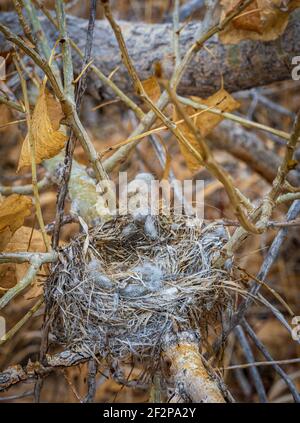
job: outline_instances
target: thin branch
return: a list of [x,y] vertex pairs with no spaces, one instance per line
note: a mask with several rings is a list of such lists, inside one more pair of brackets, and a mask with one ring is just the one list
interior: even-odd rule
[[74,78],[73,69],[73,65],[69,39],[66,26],[66,20],[64,4],[64,0],[56,0],[55,4],[56,6],[56,13],[60,34],[60,42],[62,50],[63,62],[64,87],[64,90],[66,95],[70,101],[74,101],[74,95],[75,95],[73,82]]
[[[91,64],[90,68],[99,79],[102,82],[111,88],[114,93],[130,108],[136,113],[137,117],[141,119],[144,115],[143,111],[138,107],[136,103],[131,100],[127,95],[122,92],[110,78],[106,77],[95,65]],[[33,0],[34,2],[41,10],[54,27],[58,29],[58,25],[54,18],[44,5],[38,0]],[[71,46],[82,59],[84,59],[84,54],[74,41],[70,39]]]
[[[40,23],[35,7],[33,7],[31,0],[22,0],[30,21],[36,42],[32,43],[37,45],[37,48],[40,54],[42,54],[45,59],[49,61],[51,54],[51,49],[48,42],[47,38]],[[51,61],[50,66],[52,69],[56,79],[61,87],[62,87],[60,75],[60,72],[57,65],[55,61]]]
[[184,97],[178,96],[179,101],[184,104],[203,111],[216,115],[221,116],[226,119],[228,119],[234,122],[238,123],[247,128],[252,128],[260,130],[277,136],[285,140],[290,140],[290,134],[284,131],[278,130],[274,128],[268,126],[242,117],[228,112],[223,112],[216,107],[212,108],[208,107],[205,105],[198,102]]
[[24,32],[24,34],[32,44],[35,44],[35,40],[33,38],[30,27],[23,13],[22,6],[23,8],[23,1],[17,0],[13,0],[15,10],[16,10],[19,20]]
[[119,46],[123,61],[133,82],[134,88],[136,93],[139,94],[144,93],[144,89],[135,68],[129,55],[127,49],[125,41],[120,27],[115,20],[111,11],[110,4],[110,0],[100,0],[103,6],[104,14],[109,22],[117,40]]
[[85,403],[90,403],[94,402],[94,398],[96,393],[97,388],[96,384],[96,380],[98,365],[97,361],[95,359],[91,359],[89,362],[88,367],[88,378],[87,376],[88,391],[86,396],[84,400]]
[[20,78],[24,101],[26,112],[26,116],[28,131],[28,140],[30,148],[31,163],[32,183],[33,191],[35,200],[35,204],[36,214],[42,235],[45,246],[48,252],[51,250],[50,244],[45,230],[45,226],[41,208],[37,179],[36,156],[36,150],[35,141],[32,135],[32,126],[30,110],[29,101],[26,82],[22,74],[22,72],[17,62],[14,57],[14,63]]
[[11,262],[20,263],[29,262],[30,266],[24,277],[13,287],[8,290],[0,299],[0,310],[6,306],[10,301],[18,295],[26,288],[29,286],[36,276],[41,266],[46,263],[55,262],[57,258],[56,253],[52,252],[48,253],[0,253],[0,263],[4,263]]
[[[248,363],[252,365],[255,361],[255,359],[250,346],[247,339],[241,326],[237,326],[235,329],[235,333],[238,339],[243,351]],[[249,370],[254,384],[260,400],[260,402],[264,403],[268,402],[266,392],[262,381],[259,372],[255,366],[251,366]]]
[[[246,299],[242,301],[237,310],[233,316],[227,328],[223,332],[221,337],[215,342],[214,347],[214,352],[218,351],[223,343],[231,332],[237,325],[241,323],[247,311],[252,304],[254,297],[258,295],[261,285],[255,281],[249,291],[249,294]],[[288,231],[288,226],[280,229],[278,233],[274,239],[271,246],[257,275],[257,279],[261,281],[265,282],[270,269],[280,253],[281,247],[287,235]],[[300,212],[300,200],[298,200],[293,203],[288,212],[286,220],[289,222],[295,219]]]
[[8,106],[8,107],[17,111],[21,113],[25,113],[25,111],[24,106],[20,105],[17,103],[2,96],[0,96],[0,104],[4,104]]
[[230,200],[236,216],[244,229],[252,233],[260,233],[260,230],[257,229],[245,214],[241,206],[241,199],[237,192],[236,188],[234,187],[231,179],[227,172],[221,168],[215,160],[208,146],[204,140],[198,128],[196,127],[191,119],[180,104],[174,92],[169,87],[169,94],[178,112],[185,121],[191,131],[197,140],[200,148],[200,154],[187,140],[183,140],[184,144],[199,161],[199,164],[203,164],[223,185]]
[[41,306],[44,302],[44,298],[40,298],[36,303],[22,318],[19,322],[12,327],[9,331],[0,338],[0,346],[4,345],[4,344],[12,338],[26,323],[36,312]]
[[[0,194],[5,195],[10,195],[14,193],[18,194],[27,195],[32,195],[33,193],[33,188],[32,184],[27,184],[29,185],[15,186],[0,186]],[[49,177],[45,176],[44,178],[37,182],[37,185],[39,192],[48,188],[52,185],[52,183]]]
[[[68,140],[66,147],[64,161],[64,166],[62,170],[61,182],[57,198],[57,203],[55,221],[52,239],[52,246],[55,250],[59,243],[60,230],[63,219],[66,195],[67,197],[69,183],[71,175],[73,156],[76,144],[76,140],[72,131]],[[89,22],[88,26],[86,46],[84,59],[82,65],[82,69],[84,69],[91,59],[92,48],[93,44],[93,36],[96,14],[96,0],[91,0],[91,6]],[[79,113],[82,99],[86,89],[87,83],[87,72],[85,72],[79,82],[75,96],[75,102],[77,110]]]
[[[253,0],[239,1],[233,12],[228,15],[220,24],[211,26],[212,18],[215,8],[218,2],[213,0],[208,8],[203,22],[195,36],[196,41],[192,45],[185,54],[181,62],[174,70],[170,82],[170,86],[175,90],[181,80],[187,65],[196,53],[200,50],[204,43],[217,33],[226,27],[230,22],[234,18],[250,4],[251,4]],[[132,143],[131,145],[126,145],[122,147],[103,163],[104,167],[108,172],[112,170],[117,166],[123,163],[127,159],[130,152],[135,147],[136,143]],[[152,126],[156,118],[156,114],[151,110],[142,120],[140,124],[133,132],[129,138],[137,136],[146,131]],[[162,111],[167,105],[169,101],[169,96],[166,90],[164,91],[156,103],[156,108]]]
[[[272,365],[274,369],[285,382],[293,397],[296,403],[300,403],[300,395],[297,389],[292,380],[282,369],[278,364],[287,364],[286,361],[290,362],[290,360],[274,361],[273,358],[264,345],[258,338],[253,330],[250,326],[244,318],[242,324],[243,328],[252,340],[258,349],[262,354],[269,362],[264,364]],[[258,365],[258,363],[255,364]]]
[[285,154],[281,164],[277,172],[276,178],[273,180],[272,188],[265,198],[263,202],[261,207],[262,211],[260,220],[259,225],[263,228],[267,223],[275,206],[275,202],[282,191],[287,176],[290,170],[295,167],[296,163],[293,159],[296,146],[298,142],[300,134],[300,109],[294,121],[294,126],[285,150]]
[[[193,13],[204,6],[204,0],[190,0],[186,2],[179,8],[179,21],[183,21],[190,17]],[[164,21],[167,22],[171,22],[172,18],[171,14],[167,16],[166,17]]]

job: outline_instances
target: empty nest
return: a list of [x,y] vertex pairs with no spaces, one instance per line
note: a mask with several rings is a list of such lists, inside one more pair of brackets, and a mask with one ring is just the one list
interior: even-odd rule
[[187,217],[159,215],[136,218],[129,216],[118,216],[113,220],[77,236],[69,245],[61,249],[58,261],[53,268],[45,289],[48,314],[50,318],[52,338],[72,351],[99,354],[103,357],[122,359],[137,357],[143,359],[151,357],[151,361],[155,362],[155,357],[159,357],[162,340],[165,334],[176,327],[181,330],[192,329],[205,332],[208,326],[221,320],[220,315],[231,304],[230,285],[230,275],[226,270],[212,267],[212,260],[216,252],[220,250],[226,240],[226,234],[222,226],[210,225],[190,225]]

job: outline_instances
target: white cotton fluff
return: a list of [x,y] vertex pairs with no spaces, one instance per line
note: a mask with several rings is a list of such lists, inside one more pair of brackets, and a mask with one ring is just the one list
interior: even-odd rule
[[144,226],[144,230],[146,235],[147,236],[152,240],[157,240],[158,238],[158,233],[156,227],[154,218],[150,215],[149,214],[146,218]]
[[155,265],[149,262],[145,262],[139,266],[135,267],[133,270],[139,277],[143,282],[144,286],[150,291],[154,292],[159,290],[163,287],[162,286],[163,273],[161,269]]

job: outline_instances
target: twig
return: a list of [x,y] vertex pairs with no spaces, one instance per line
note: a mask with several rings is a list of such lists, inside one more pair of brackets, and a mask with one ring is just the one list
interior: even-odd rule
[[[202,7],[204,6],[204,0],[190,0],[186,2],[179,8],[179,21],[183,21],[188,18],[196,11]],[[172,18],[171,14],[164,19],[165,22],[169,22],[173,19]]]
[[[75,149],[76,142],[73,132],[72,132],[67,143],[65,152],[64,165],[61,178],[62,182],[59,189],[57,200],[56,214],[52,239],[52,244],[53,248],[57,247],[59,242],[60,228],[62,223],[64,212],[65,201],[68,191],[68,187],[71,175],[73,154]],[[91,0],[91,6],[89,22],[88,26],[87,37],[84,60],[83,59],[82,70],[90,62],[93,42],[93,36],[96,14],[96,0]],[[87,84],[87,73],[85,73],[80,80],[77,89],[75,96],[75,102],[77,110],[79,113],[81,103]]]
[[89,361],[88,368],[88,376],[87,380],[88,386],[88,391],[86,396],[84,400],[85,403],[93,403],[96,392],[97,387],[96,386],[96,378],[98,365],[96,361],[97,360],[92,359]]
[[63,60],[64,89],[65,93],[69,100],[69,101],[74,102],[74,88],[73,81],[74,77],[73,72],[73,65],[70,46],[70,43],[66,27],[66,20],[64,4],[64,0],[56,0],[55,4],[56,8],[56,13],[60,34],[60,41],[62,50]]
[[31,161],[32,183],[33,191],[35,200],[35,204],[36,214],[42,235],[45,246],[48,251],[52,250],[51,249],[47,235],[45,230],[45,226],[40,203],[39,192],[37,181],[36,156],[36,150],[35,141],[32,134],[32,126],[31,119],[29,102],[27,88],[25,79],[23,77],[22,72],[17,62],[14,57],[14,63],[20,78],[24,101],[26,112],[26,116],[28,131],[28,140],[30,148]]
[[[214,352],[218,351],[222,344],[227,338],[233,329],[239,324],[240,324],[245,316],[246,312],[253,302],[253,298],[258,294],[261,284],[254,282],[253,286],[252,286],[246,299],[242,301],[237,310],[234,314],[231,320],[229,325],[223,332],[221,337],[215,342],[214,347]],[[274,239],[271,246],[257,275],[257,279],[261,281],[265,282],[266,278],[271,267],[277,258],[279,254],[282,245],[287,235],[288,231],[288,226],[280,229],[278,233]],[[289,222],[295,219],[300,212],[300,200],[298,200],[293,203],[288,212],[286,220]]]
[[[243,330],[241,326],[237,326],[235,329],[235,333],[240,344],[242,348],[246,358],[249,364],[253,364],[255,361],[251,348],[248,342]],[[267,397],[264,386],[258,371],[256,367],[251,365],[250,369],[250,373],[252,377],[253,382],[256,388],[260,401],[260,402],[264,403],[268,402]]]
[[224,367],[218,369],[227,370],[242,369],[254,367],[267,366],[272,366],[272,367],[277,364],[295,364],[300,363],[300,358],[296,358],[292,359],[281,360],[267,361],[256,362],[250,363],[240,364]]
[[15,325],[4,335],[0,338],[0,346],[4,345],[4,344],[12,338],[25,324],[35,313],[41,306],[44,302],[44,298],[40,298],[36,303],[22,318],[19,322]]
[[275,202],[281,191],[289,171],[295,167],[295,163],[293,160],[294,152],[299,139],[300,133],[300,110],[295,119],[293,129],[286,147],[285,154],[272,185],[272,188],[264,200],[261,207],[261,216],[259,224],[263,228],[266,224],[275,206]]
[[295,117],[295,113],[289,110],[276,102],[272,101],[271,99],[267,98],[263,91],[255,88],[256,89],[251,89],[247,91],[243,91],[236,94],[236,97],[239,98],[245,99],[249,99],[249,95],[257,99],[258,102],[267,107],[271,110],[276,112],[277,113],[294,119]]
[[83,126],[79,118],[73,102],[69,98],[65,96],[64,92],[61,90],[60,85],[53,72],[48,62],[45,62],[34,49],[29,46],[18,36],[12,32],[9,28],[2,24],[0,24],[0,30],[8,40],[19,47],[27,55],[44,71],[50,82],[55,95],[60,102],[68,123],[74,132],[75,135],[80,142],[86,153],[94,169],[96,178],[98,181],[105,180],[108,178],[107,174],[104,169],[100,160],[97,152],[87,132]]
[[[3,195],[10,195],[14,193],[19,194],[25,195],[29,195],[33,194],[33,188],[32,184],[27,184],[29,185],[15,186],[0,186],[0,193]],[[39,192],[46,189],[52,185],[52,183],[49,177],[45,176],[44,178],[37,182],[37,185]]]
[[117,40],[119,46],[123,61],[133,82],[134,87],[136,94],[140,94],[144,93],[144,89],[130,57],[128,53],[125,41],[120,27],[115,20],[111,11],[110,4],[110,0],[101,0],[105,16],[109,22]]
[[[34,33],[34,37],[37,41],[32,44],[37,44],[38,52],[43,55],[46,60],[49,60],[51,53],[51,49],[48,43],[48,41],[43,30],[38,17],[35,9],[32,4],[32,0],[22,0],[27,13]],[[56,79],[61,87],[62,87],[60,79],[60,72],[56,63],[53,60],[50,64]]]
[[[63,226],[72,223],[79,223],[79,222],[78,218],[74,215],[64,215],[62,220],[61,222],[61,226]],[[47,233],[51,234],[54,230],[55,224],[55,222],[54,222],[47,224],[45,228]]]
[[276,201],[276,204],[281,204],[286,202],[293,201],[300,199],[300,193],[298,192],[294,193],[290,193],[284,194],[278,197]]
[[193,108],[205,111],[209,113],[221,116],[234,122],[238,123],[247,128],[253,128],[269,133],[273,134],[283,139],[288,140],[290,139],[290,134],[284,131],[278,130],[274,128],[268,126],[242,117],[228,112],[223,112],[219,109],[217,107],[213,108],[208,107],[205,105],[190,99],[184,97],[178,96],[179,101],[184,104],[193,107]]
[[22,27],[25,35],[32,44],[35,44],[35,42],[32,35],[30,27],[26,20],[25,16],[23,15],[22,6],[23,1],[17,0],[13,0],[14,6],[16,11],[18,15],[19,20]]
[[[196,41],[192,45],[185,54],[178,67],[175,67],[170,83],[171,88],[176,89],[181,79],[188,64],[192,58],[200,49],[205,42],[214,35],[226,27],[230,22],[236,16],[250,4],[251,4],[253,0],[248,0],[244,1],[240,1],[233,12],[228,15],[221,23],[210,28],[215,7],[219,3],[213,0],[207,10],[203,24],[200,26],[199,30],[195,36]],[[124,162],[133,148],[135,147],[135,142],[130,145],[126,145],[122,147],[108,159],[103,163],[104,167],[108,172]],[[139,135],[149,129],[153,124],[156,118],[156,114],[151,110],[142,120],[140,124],[133,132],[129,138]],[[169,101],[168,93],[164,91],[156,104],[157,109],[162,110],[165,108]]]
[[17,111],[21,113],[25,113],[25,110],[23,106],[9,99],[2,96],[0,96],[0,104],[4,104],[8,106],[8,107]]
[[[287,364],[287,361],[290,363],[290,360],[276,361],[274,361],[271,355],[268,351],[264,344],[260,341],[251,327],[245,319],[243,319],[242,324],[243,327],[258,349],[268,361],[268,363],[263,363],[266,365],[271,365],[274,369],[285,382],[288,388],[292,394],[295,402],[300,403],[300,395],[298,392],[297,388],[294,384],[290,377],[282,370],[279,364]],[[254,364],[258,366],[258,363]]]
[[200,154],[187,140],[183,140],[184,145],[191,151],[195,158],[199,159],[199,164],[204,164],[207,169],[222,183],[231,202],[231,206],[234,208],[235,214],[244,229],[252,233],[260,233],[260,232],[247,217],[244,213],[240,203],[240,196],[238,196],[236,188],[234,187],[231,179],[224,169],[222,169],[215,160],[209,148],[202,137],[200,132],[180,104],[174,92],[169,86],[168,90],[170,96],[177,110],[182,117],[197,140],[200,148]]
[[56,253],[53,252],[49,253],[22,253],[0,254],[0,263],[11,262],[15,262],[20,263],[25,262],[29,262],[30,266],[24,277],[14,286],[7,291],[0,299],[0,310],[6,306],[9,302],[19,294],[27,287],[29,286],[36,276],[41,266],[45,263],[54,262],[57,257]]

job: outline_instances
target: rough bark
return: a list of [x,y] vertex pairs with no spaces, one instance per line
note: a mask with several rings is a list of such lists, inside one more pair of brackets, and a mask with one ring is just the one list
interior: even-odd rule
[[20,365],[10,366],[0,374],[0,392],[8,389],[13,385],[26,381],[36,379],[40,376],[46,376],[57,368],[61,368],[73,366],[86,361],[91,357],[89,355],[82,353],[73,353],[69,351],[64,351],[53,356],[47,355],[46,360],[46,366],[44,366],[38,362],[33,362],[29,361],[27,365],[23,367]]
[[193,332],[186,331],[175,335],[171,335],[165,338],[163,357],[165,361],[169,366],[169,379],[173,381],[176,389],[176,393],[194,403],[224,403],[225,401],[217,382],[213,380],[205,368],[199,353],[197,340]]
[[[238,45],[224,45],[215,37],[206,43],[211,53],[203,49],[196,55],[189,65],[179,87],[179,93],[186,95],[195,95],[203,97],[210,95],[220,87],[220,71],[223,75],[225,87],[228,91],[232,92],[291,78],[291,65],[293,56],[300,55],[300,28],[299,9],[291,17],[288,27],[282,37],[275,41],[269,42],[243,41]],[[153,72],[153,64],[161,61],[167,79],[171,74],[173,67],[172,39],[171,24],[152,24],[126,22],[122,21],[121,25],[130,55],[142,80],[148,78]],[[106,21],[97,21],[95,31],[94,63],[108,76],[116,67],[120,66],[114,77],[114,81],[127,93],[132,93],[132,86],[126,70],[122,64],[119,49],[111,29]],[[67,21],[69,33],[72,39],[83,49],[86,37],[87,21],[70,15]],[[185,26],[181,34],[181,48],[183,52],[192,44],[198,23],[193,21]],[[21,33],[17,17],[13,12],[0,14],[0,21],[11,28],[16,33]],[[89,85],[89,90],[93,96],[106,97],[111,97],[112,93],[91,75],[94,83]],[[41,21],[47,36],[53,45],[59,36],[53,26],[41,16]],[[11,45],[0,35],[0,52],[11,50]],[[74,65],[77,72],[81,69],[81,60],[74,54],[75,61]]]

